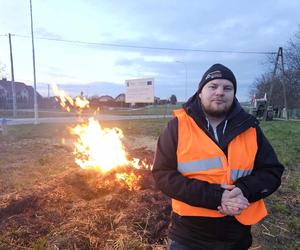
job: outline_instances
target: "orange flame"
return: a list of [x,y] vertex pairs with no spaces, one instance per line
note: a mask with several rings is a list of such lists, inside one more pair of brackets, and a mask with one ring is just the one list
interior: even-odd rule
[[99,171],[104,173],[109,171],[119,166],[125,165],[129,163],[126,157],[126,153],[123,147],[122,143],[120,139],[123,138],[123,134],[121,130],[116,128],[112,129],[102,129],[101,125],[93,118],[89,118],[88,124],[77,125],[70,131],[79,137],[75,143],[75,148],[74,152],[75,156],[75,162],[82,168],[93,168]]
[[82,109],[83,108],[89,108],[89,101],[83,96],[79,96],[81,97],[76,97],[75,100],[75,106],[76,106]]
[[81,109],[85,108],[89,108],[89,101],[83,96],[76,97],[74,102],[72,97],[67,95],[64,91],[59,89],[57,86],[58,85],[53,85],[52,88],[54,93],[57,97],[56,100],[60,102],[60,105],[64,108],[69,112],[70,112],[70,107],[77,107]]
[[138,190],[140,189],[140,185],[139,187],[138,183],[141,178],[141,176],[138,176],[133,173],[127,174],[129,173],[118,173],[117,172],[116,177],[120,183],[127,186],[130,191]]
[[[121,139],[124,137],[122,130],[118,128],[102,128],[99,122],[92,117],[86,122],[83,122],[70,129],[71,133],[77,137],[76,141],[74,143],[74,149],[73,153],[75,156],[75,161],[82,169],[94,169],[104,174],[113,170],[117,171],[119,167],[125,166],[132,167],[133,169],[150,168],[147,164],[139,159],[135,158],[132,160],[128,160],[126,151]],[[89,103],[87,99],[83,98],[75,99],[75,101],[55,86],[55,93],[60,97],[60,106],[65,107],[75,106],[80,108],[89,107]],[[123,185],[127,186],[129,190],[138,190],[139,188],[138,183],[141,177],[132,172],[130,173],[122,172],[124,173],[117,173],[116,176],[117,180]]]

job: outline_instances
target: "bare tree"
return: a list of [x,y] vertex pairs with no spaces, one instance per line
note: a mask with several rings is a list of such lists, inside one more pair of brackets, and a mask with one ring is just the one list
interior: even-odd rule
[[266,59],[270,66],[270,71],[264,73],[258,78],[254,82],[250,91],[251,96],[256,95],[257,98],[263,97],[265,93],[269,94],[270,87],[273,83],[273,89],[271,98],[270,102],[274,107],[278,108],[282,108],[284,106],[283,85],[284,83],[286,87],[287,103],[288,108],[300,108],[300,25],[298,30],[294,37],[288,41],[287,45],[284,49],[284,71],[280,66],[278,69],[276,75],[272,79],[272,70],[274,69],[275,61],[275,56],[269,56]]
[[297,32],[292,39],[289,40],[285,55],[286,55],[286,60],[287,68],[298,73],[298,77],[299,76],[300,66],[300,24]]
[[176,95],[172,94],[170,98],[170,102],[172,105],[176,105],[177,101],[177,99]]

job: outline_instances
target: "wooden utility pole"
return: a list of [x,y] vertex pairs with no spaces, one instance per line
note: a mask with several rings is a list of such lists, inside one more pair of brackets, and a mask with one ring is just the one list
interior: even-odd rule
[[283,91],[284,107],[286,114],[286,119],[288,119],[287,111],[287,107],[286,88],[286,77],[284,68],[283,55],[283,48],[281,47],[279,47],[276,57],[274,68],[272,75],[270,88],[267,99],[267,104],[264,113],[264,120],[267,120],[268,107],[269,107],[271,103],[271,99],[274,85],[275,77],[278,68],[279,60],[279,56],[281,60],[281,69],[283,77],[282,83]]
[[33,25],[32,5],[32,1],[30,0],[30,8],[31,26],[31,32],[32,44],[32,48],[33,66],[34,84],[34,117],[35,119],[34,124],[38,124],[38,106],[37,99],[36,82],[36,76],[35,59],[35,55],[34,42]]
[[16,117],[16,112],[17,108],[16,101],[16,93],[15,89],[14,72],[13,60],[12,47],[11,39],[11,35],[9,32],[9,39],[10,53],[11,69],[11,75],[12,91],[13,107],[13,117]]
[[283,75],[282,83],[283,91],[284,105],[286,114],[285,117],[287,121],[288,119],[288,108],[287,104],[286,89],[286,83],[287,78],[284,67],[283,54],[283,50],[281,47],[281,67]]

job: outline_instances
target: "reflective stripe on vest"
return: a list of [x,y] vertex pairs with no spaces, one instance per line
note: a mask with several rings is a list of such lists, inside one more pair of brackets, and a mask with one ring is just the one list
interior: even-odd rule
[[231,178],[234,182],[235,181],[241,177],[243,177],[251,174],[252,170],[246,170],[236,169],[232,169],[231,172]]
[[[238,178],[251,174],[254,164],[257,148],[256,129],[251,127],[233,139],[228,145],[228,152],[227,157],[215,142],[207,136],[205,132],[201,130],[192,118],[184,112],[184,109],[175,110],[174,114],[178,119],[178,142],[177,151],[178,171],[188,178],[192,178],[202,180],[214,184],[233,184]],[[174,212],[180,215],[187,216],[223,217],[224,216],[216,210],[192,206],[172,198],[172,207]],[[240,215],[235,216],[240,223],[247,225],[251,225],[255,224],[267,215],[267,211],[264,204],[263,199],[250,204],[248,208],[242,211]]]
[[190,172],[194,172],[203,171],[215,168],[222,168],[222,163],[220,157],[216,157],[212,158],[200,160],[188,162],[178,162],[178,171],[182,173]]

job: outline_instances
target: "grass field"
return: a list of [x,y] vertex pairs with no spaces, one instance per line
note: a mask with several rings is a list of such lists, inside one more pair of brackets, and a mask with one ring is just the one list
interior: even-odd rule
[[257,225],[255,229],[257,229],[257,239],[262,246],[262,249],[300,249],[300,182],[300,143],[299,139],[300,133],[300,122],[295,122],[276,121],[272,122],[263,122],[261,125],[265,134],[273,146],[278,155],[279,160],[284,164],[286,168],[284,174],[281,187],[272,195],[266,199],[267,206],[269,211],[269,216],[262,222]]
[[[70,145],[61,143],[61,139],[65,138],[67,142],[71,140],[68,129],[69,124],[41,124],[39,125],[28,125],[10,126],[6,137],[0,136],[0,249],[50,249],[61,244],[61,249],[72,249],[67,247],[66,242],[72,242],[73,249],[93,249],[105,239],[108,249],[163,249],[163,239],[157,235],[157,225],[163,223],[158,214],[164,214],[160,196],[150,189],[138,191],[134,194],[123,190],[116,192],[99,196],[99,192],[104,190],[93,188],[88,200],[86,196],[86,183],[97,182],[96,177],[79,171],[74,163]],[[300,200],[300,143],[299,139],[300,131],[300,122],[292,122],[274,121],[261,123],[263,130],[275,149],[281,162],[285,164],[286,168],[281,187],[271,196],[266,199],[269,215],[265,220],[253,227],[254,242],[253,249],[300,249],[300,212],[299,208]],[[122,129],[125,135],[124,143],[131,151],[133,155],[139,154],[148,156],[150,162],[153,158],[156,139],[167,122],[167,118],[166,119],[142,120],[103,122],[103,127],[118,127]],[[109,220],[101,221],[102,225],[94,224],[96,214],[100,219],[106,214],[101,209],[108,205],[103,201],[107,201],[113,207],[127,209],[129,215],[120,214],[120,210],[110,210]],[[26,208],[20,211],[16,209],[6,215],[7,209],[13,202],[21,201]],[[143,205],[141,214],[136,214],[135,210],[138,203]],[[24,205],[29,200],[36,209],[31,213],[30,205]],[[44,229],[43,230],[33,229],[32,221]],[[125,199],[129,201],[136,202],[132,206],[123,204]],[[77,221],[76,228],[72,226],[70,222]],[[111,202],[112,196],[117,205]],[[103,233],[103,237],[99,235],[99,231]],[[50,202],[57,205],[50,206]],[[61,217],[61,221],[56,220]]]

